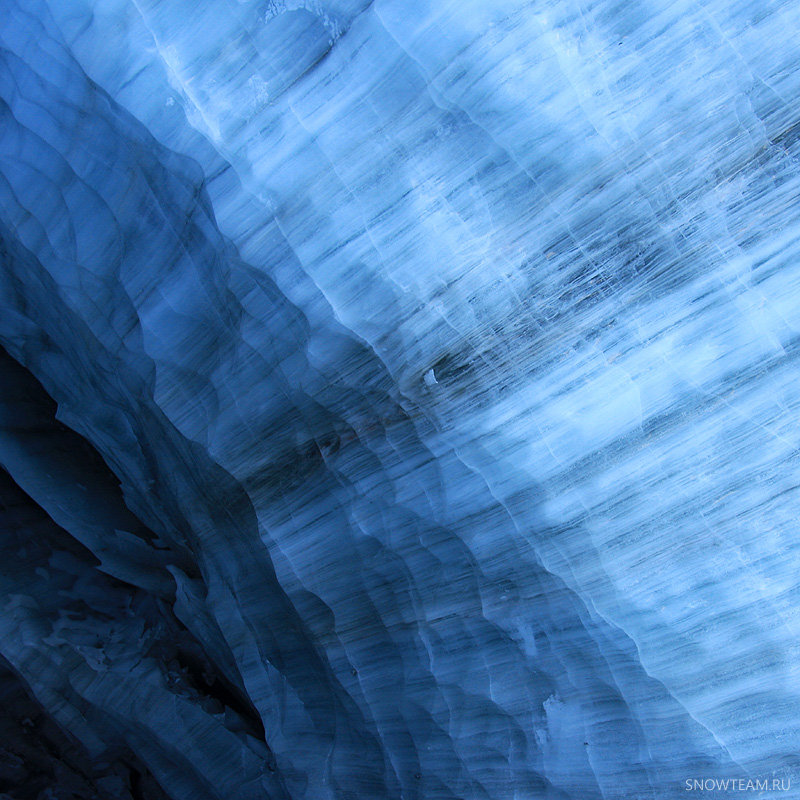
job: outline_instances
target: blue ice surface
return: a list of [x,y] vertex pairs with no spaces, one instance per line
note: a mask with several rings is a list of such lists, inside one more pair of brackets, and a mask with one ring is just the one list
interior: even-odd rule
[[[85,764],[116,764],[123,749],[167,798],[500,800],[685,798],[696,781],[722,781],[714,796],[785,797],[800,768],[799,450],[800,198],[800,5],[792,2],[672,2],[449,0],[0,0],[0,344],[11,358],[1,361],[0,463],[9,476],[7,506],[28,508],[3,545],[8,568],[0,576],[0,656],[46,714],[79,743]],[[108,474],[73,455],[86,446],[99,452]],[[132,797],[131,779],[117,776],[113,791]]]

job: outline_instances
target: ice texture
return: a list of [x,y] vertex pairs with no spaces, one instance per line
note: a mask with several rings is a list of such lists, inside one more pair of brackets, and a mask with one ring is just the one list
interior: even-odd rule
[[686,797],[692,781],[722,781],[714,797],[787,797],[800,783],[800,213],[800,3],[777,0],[544,0],[0,0],[0,797],[26,800],[656,800]]

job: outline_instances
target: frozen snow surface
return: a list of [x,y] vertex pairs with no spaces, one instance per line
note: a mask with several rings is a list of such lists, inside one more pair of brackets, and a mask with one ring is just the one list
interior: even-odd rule
[[0,797],[27,800],[642,800],[696,796],[790,798],[800,783],[800,3],[790,0],[0,0]]

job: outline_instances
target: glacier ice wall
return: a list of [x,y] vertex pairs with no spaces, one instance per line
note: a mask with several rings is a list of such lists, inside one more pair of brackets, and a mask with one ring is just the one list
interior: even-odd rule
[[0,496],[0,698],[0,791],[16,797],[500,800],[679,798],[693,779],[736,780],[714,796],[737,795],[740,780],[788,786],[800,766],[800,576],[797,346],[800,328],[799,9],[793,2],[552,2],[417,0],[0,0]]

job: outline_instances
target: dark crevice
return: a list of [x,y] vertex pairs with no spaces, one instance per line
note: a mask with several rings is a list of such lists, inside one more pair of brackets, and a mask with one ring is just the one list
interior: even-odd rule
[[[169,800],[147,769],[132,753],[123,751],[120,759],[110,764],[99,766],[75,738],[55,724],[6,660],[0,656],[0,791],[18,800],[39,800],[43,798],[85,800]],[[127,774],[137,778],[138,791],[134,791],[133,780],[129,792],[122,777]]]
[[[203,646],[175,615],[171,601],[107,574],[91,549],[53,521],[46,509],[19,486],[13,475],[14,451],[0,450],[0,554],[12,568],[12,579],[0,582],[0,604],[5,605],[21,584],[14,584],[13,573],[36,575],[43,582],[36,587],[21,582],[26,594],[39,591],[41,619],[52,626],[65,623],[68,636],[73,622],[82,632],[95,626],[98,632],[97,658],[105,658],[106,637],[115,627],[115,621],[132,615],[144,624],[141,658],[149,659],[163,672],[167,689],[196,703],[236,733],[265,742],[263,722],[244,691],[216,665]],[[36,800],[49,786],[59,799],[67,786],[75,798],[165,800],[166,796],[146,768],[123,742],[110,742],[117,757],[104,771],[93,765],[88,753],[39,706],[10,666],[1,658],[9,644],[4,641],[0,659],[0,728],[0,790],[20,800]],[[126,509],[118,480],[91,444],[56,418],[57,406],[37,380],[0,347],[0,428],[19,442],[22,452],[26,446],[61,449],[95,493],[130,517],[137,536],[153,543],[159,538]],[[79,503],[82,496],[64,494],[70,502]],[[56,566],[66,558],[66,572]],[[113,724],[107,735],[116,737]],[[96,782],[108,778],[101,788]]]

